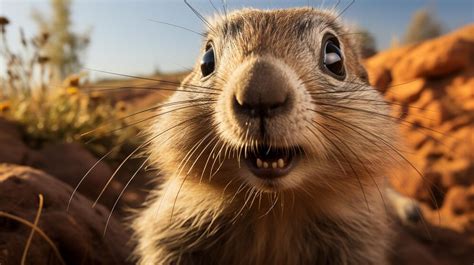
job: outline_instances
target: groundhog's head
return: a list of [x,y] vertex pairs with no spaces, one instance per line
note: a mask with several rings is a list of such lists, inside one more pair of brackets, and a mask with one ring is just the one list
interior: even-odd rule
[[374,179],[383,176],[383,170],[394,157],[387,152],[394,142],[394,122],[388,115],[388,106],[378,92],[368,84],[367,75],[359,59],[354,34],[343,27],[335,14],[309,8],[266,11],[247,9],[216,17],[211,21],[204,38],[201,55],[191,74],[185,79],[180,88],[170,99],[171,105],[162,109],[152,131],[153,144],[150,149],[153,158],[169,177],[178,177],[184,180],[207,183],[221,187],[228,185],[245,185],[262,192],[279,192],[291,190],[303,190],[318,196],[317,190],[331,190],[340,195],[373,183]]

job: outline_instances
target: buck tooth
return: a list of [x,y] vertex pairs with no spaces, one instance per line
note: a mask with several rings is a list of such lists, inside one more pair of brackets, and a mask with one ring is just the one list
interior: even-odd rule
[[283,159],[278,159],[278,167],[280,168],[284,168],[285,167],[285,163]]
[[263,164],[262,160],[261,160],[258,158],[257,157],[256,163],[258,168],[261,168]]
[[270,165],[266,162],[263,162],[263,166],[264,168],[268,168],[269,166]]
[[277,162],[273,162],[272,164],[272,168],[275,169],[277,168]]

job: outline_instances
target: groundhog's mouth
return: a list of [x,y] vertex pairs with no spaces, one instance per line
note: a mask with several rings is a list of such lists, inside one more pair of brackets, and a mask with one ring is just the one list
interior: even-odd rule
[[297,152],[294,151],[299,149],[297,148],[274,148],[267,146],[260,146],[255,152],[248,154],[245,160],[248,167],[251,172],[257,177],[263,179],[273,179],[277,178],[282,177],[288,174],[294,166],[296,159]]

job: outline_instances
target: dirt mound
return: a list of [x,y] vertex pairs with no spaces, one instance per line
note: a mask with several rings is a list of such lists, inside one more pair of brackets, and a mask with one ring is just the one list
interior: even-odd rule
[[418,241],[431,250],[439,264],[462,264],[471,263],[474,259],[474,77],[474,25],[469,25],[457,31],[436,39],[410,46],[383,52],[367,60],[366,64],[372,84],[382,92],[393,107],[393,116],[400,118],[401,132],[407,146],[401,151],[413,165],[405,164],[390,176],[393,184],[400,192],[424,202],[422,206],[427,223],[418,229]]
[[7,163],[20,164],[24,159],[28,151],[28,147],[23,143],[21,135],[20,128],[15,124],[4,119],[0,118],[0,145],[2,150],[0,153],[0,163]]
[[[32,148],[26,144],[23,138],[21,127],[13,122],[0,118],[0,146],[4,151],[0,152],[0,163],[4,163],[28,166],[37,169],[41,170],[68,184],[72,187],[76,187],[83,177],[88,173],[87,177],[81,182],[78,191],[89,199],[94,200],[98,197],[103,188],[118,166],[118,162],[114,164],[109,164],[103,161],[100,161],[83,146],[78,143],[46,143],[39,148]],[[115,176],[101,198],[100,203],[104,205],[109,209],[111,208],[125,184],[135,171],[141,162],[136,159],[126,164]],[[124,193],[115,212],[120,213],[126,206],[139,207],[147,194],[141,191],[147,186],[144,182],[149,181],[146,177],[146,172],[140,172],[134,179],[134,181]]]
[[[102,90],[106,90],[105,92],[92,92],[94,97],[104,97],[115,102],[123,102],[134,109],[139,109],[148,108],[166,100],[179,85],[184,77],[188,75],[188,71],[165,74],[160,74],[144,77],[138,76],[126,78],[111,79],[101,80],[92,84],[86,84],[82,87],[87,91]],[[111,74],[110,77],[120,77],[115,74]],[[107,90],[108,89],[114,91],[112,92]]]
[[[105,237],[103,237],[104,226],[109,213],[103,206],[91,207],[92,202],[80,194],[74,199],[67,213],[66,208],[72,189],[60,181],[40,171],[25,167],[0,164],[0,208],[2,212],[14,215],[30,222],[34,221],[38,206],[38,195],[42,194],[44,198],[44,204],[38,226],[52,241],[61,254],[66,264],[125,264],[132,250],[128,244],[130,235],[115,218],[111,218]],[[32,229],[17,221],[1,216],[0,221],[0,260],[1,264],[19,264],[28,237]],[[61,264],[52,249],[37,232],[32,241],[27,258],[27,264]]]

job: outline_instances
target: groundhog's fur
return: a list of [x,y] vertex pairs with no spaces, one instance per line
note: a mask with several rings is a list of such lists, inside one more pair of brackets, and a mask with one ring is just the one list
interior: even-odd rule
[[[163,109],[150,132],[149,159],[161,169],[165,180],[151,195],[144,210],[137,215],[133,224],[137,245],[135,255],[139,264],[375,264],[387,264],[387,253],[390,231],[383,199],[385,173],[396,157],[390,150],[397,145],[395,125],[388,117],[389,110],[381,95],[368,84],[367,75],[359,59],[356,37],[339,22],[337,14],[309,8],[266,11],[247,9],[234,12],[212,20],[202,50],[212,41],[216,58],[215,72],[210,77],[202,78],[199,62],[182,84],[181,89],[170,98],[170,102],[188,102]],[[291,113],[267,123],[268,138],[259,139],[256,126],[231,113],[229,98],[235,88],[248,77],[247,68],[262,61],[274,66],[288,82],[296,101]],[[252,150],[251,146],[265,141],[271,145],[285,148],[300,147],[304,152],[292,172],[275,185],[258,181],[240,161]],[[331,32],[339,41],[344,58],[346,77],[342,82],[322,72],[320,65],[321,43],[325,32]]]

